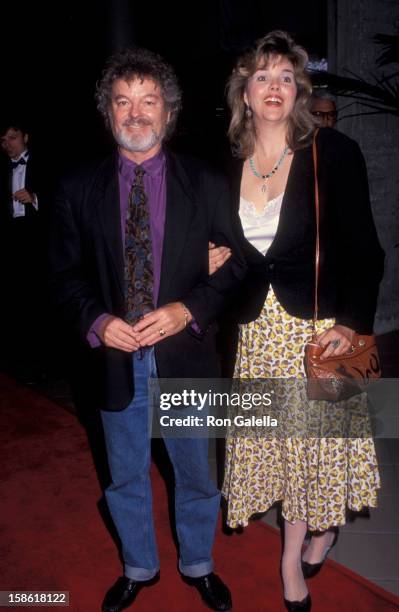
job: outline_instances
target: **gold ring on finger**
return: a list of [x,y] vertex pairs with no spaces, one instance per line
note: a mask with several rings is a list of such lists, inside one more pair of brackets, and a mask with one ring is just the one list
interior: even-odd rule
[[161,337],[165,335],[166,335],[166,331],[162,328],[159,329],[159,334]]

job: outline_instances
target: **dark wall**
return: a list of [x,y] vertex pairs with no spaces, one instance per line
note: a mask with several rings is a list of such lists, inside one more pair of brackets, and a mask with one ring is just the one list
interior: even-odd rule
[[69,165],[101,153],[108,147],[108,141],[95,107],[93,96],[96,80],[107,55],[118,47],[134,43],[160,52],[175,66],[184,90],[184,108],[176,141],[177,145],[201,152],[215,150],[225,131],[225,119],[215,108],[224,106],[224,86],[236,54],[258,37],[276,27],[287,29],[312,52],[326,55],[326,1],[314,0],[304,3],[293,3],[291,8],[257,0],[204,0],[199,3],[162,2],[158,3],[129,0],[72,0],[68,2],[40,3],[14,3],[6,9],[3,2],[0,11],[2,27],[0,65],[2,84],[2,104],[1,119],[8,114],[21,115],[30,123],[34,142],[44,153],[55,150],[63,165]]

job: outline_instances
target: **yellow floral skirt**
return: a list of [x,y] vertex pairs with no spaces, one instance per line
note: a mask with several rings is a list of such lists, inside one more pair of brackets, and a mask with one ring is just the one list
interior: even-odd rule
[[[328,428],[334,435],[311,437],[297,437],[289,435],[253,436],[237,435],[234,427],[229,430],[226,441],[225,477],[222,492],[228,502],[227,522],[233,528],[247,525],[251,515],[267,511],[275,502],[282,501],[282,515],[288,522],[307,521],[309,530],[321,531],[345,523],[347,509],[359,511],[366,506],[373,507],[377,506],[377,490],[380,486],[378,467],[368,416],[366,395],[333,404],[324,401],[307,402],[305,384],[301,389],[297,384],[285,404],[288,408],[284,427],[288,424],[292,428],[304,402],[312,405],[312,419],[316,413],[324,424],[328,422]],[[236,379],[285,378],[304,379],[303,361],[304,346],[312,337],[312,322],[295,318],[286,313],[271,288],[260,316],[256,321],[240,326],[239,344],[234,375]],[[350,424],[351,432],[361,430],[361,437],[339,433],[343,423],[351,413],[356,413]],[[334,324],[334,320],[317,321],[317,331],[320,332]],[[335,422],[331,423],[331,414],[335,415]],[[368,435],[363,435],[366,427]]]

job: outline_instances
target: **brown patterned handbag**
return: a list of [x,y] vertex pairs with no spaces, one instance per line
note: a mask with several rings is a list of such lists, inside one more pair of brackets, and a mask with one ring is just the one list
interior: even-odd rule
[[309,400],[319,400],[340,401],[348,398],[365,390],[370,380],[380,378],[381,372],[379,356],[374,335],[360,335],[355,333],[352,340],[352,346],[349,352],[342,355],[321,360],[320,356],[325,349],[317,343],[316,324],[318,316],[318,295],[320,248],[320,220],[319,197],[317,170],[317,157],[316,138],[318,130],[315,130],[313,142],[313,153],[315,188],[316,230],[315,277],[315,302],[313,322],[313,340],[305,346],[304,365],[307,378],[307,394]]

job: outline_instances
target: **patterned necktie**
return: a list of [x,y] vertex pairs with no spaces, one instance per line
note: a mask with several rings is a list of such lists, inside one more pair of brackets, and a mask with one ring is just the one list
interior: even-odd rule
[[143,183],[144,169],[140,166],[135,167],[135,176],[129,196],[125,232],[125,297],[126,321],[133,325],[146,313],[153,310],[153,261],[148,202]]

